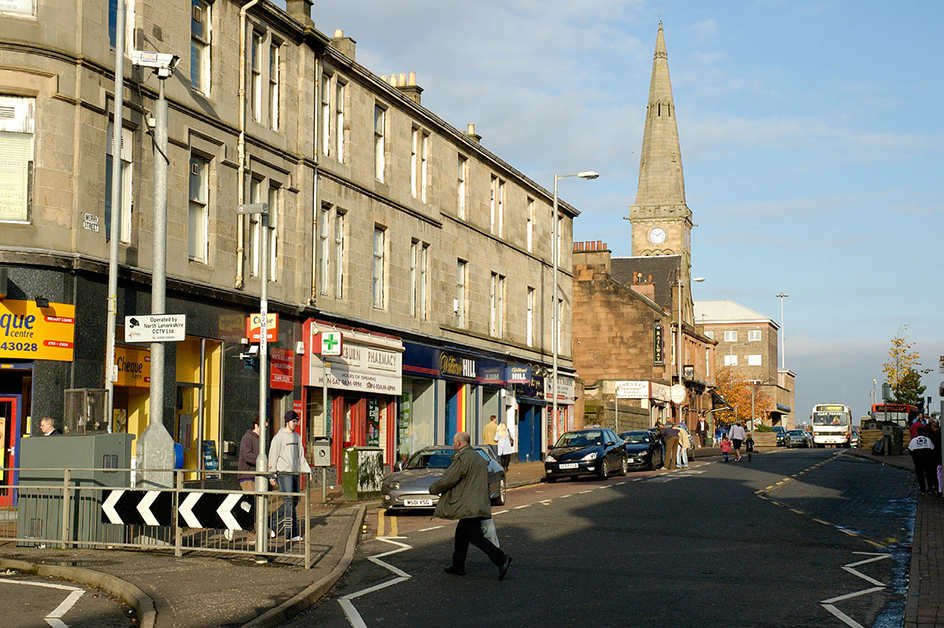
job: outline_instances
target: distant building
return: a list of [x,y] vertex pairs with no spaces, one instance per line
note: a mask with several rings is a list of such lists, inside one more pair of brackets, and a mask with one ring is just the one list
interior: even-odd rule
[[767,390],[775,402],[775,406],[767,417],[763,417],[765,423],[771,425],[781,425],[789,429],[795,428],[795,373],[786,369],[778,369],[778,335],[779,325],[768,317],[729,300],[697,301],[693,305],[696,325],[705,335],[718,343],[715,354],[715,370],[726,366],[732,368],[746,379]]

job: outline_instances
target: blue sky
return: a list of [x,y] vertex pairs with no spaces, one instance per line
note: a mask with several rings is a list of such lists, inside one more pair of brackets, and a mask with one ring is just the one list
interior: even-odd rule
[[940,181],[944,173],[940,26],[944,21],[944,2],[758,0],[754,1],[482,0],[473,3],[432,0],[314,0],[313,17],[317,28],[330,36],[337,27],[357,41],[357,61],[378,75],[416,71],[425,105],[458,129],[473,121],[484,145],[550,190],[554,175],[594,169],[602,175],[595,181],[562,180],[561,196],[583,212],[575,223],[575,240],[604,240],[617,257],[630,254],[629,208],[635,198],[642,133],[658,22],[663,21],[680,138],[688,204],[693,213],[693,274],[707,279],[694,287],[695,299],[730,299],[780,322],[779,292],[784,292],[785,362],[797,375],[796,416],[805,418],[815,402],[850,403],[856,416],[867,413],[873,378],[880,383],[891,338],[905,326],[930,373],[923,379],[938,410],[938,355],[944,355],[944,334],[940,323],[944,300],[935,280],[944,222]]

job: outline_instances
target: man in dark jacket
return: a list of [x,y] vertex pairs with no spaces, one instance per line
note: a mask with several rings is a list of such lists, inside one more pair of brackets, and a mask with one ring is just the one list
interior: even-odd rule
[[[258,455],[260,451],[259,422],[259,418],[255,417],[253,421],[253,427],[247,430],[241,440],[239,449],[238,460],[238,471],[256,471],[256,463]],[[243,491],[251,492],[255,490],[255,476],[251,475],[239,475],[239,483]]]
[[452,456],[452,462],[441,478],[430,485],[429,493],[441,495],[434,516],[445,519],[457,519],[452,565],[445,568],[445,572],[454,575],[465,575],[465,562],[470,543],[482,550],[499,569],[499,581],[504,578],[513,559],[483,536],[482,522],[491,518],[488,484],[487,464],[484,458],[470,446],[471,436],[466,432],[459,432],[454,436],[453,447],[456,453]]

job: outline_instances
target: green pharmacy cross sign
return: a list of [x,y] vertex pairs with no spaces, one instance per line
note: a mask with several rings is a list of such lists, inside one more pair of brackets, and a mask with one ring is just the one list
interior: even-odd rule
[[342,332],[323,332],[321,335],[321,356],[340,356],[342,352]]

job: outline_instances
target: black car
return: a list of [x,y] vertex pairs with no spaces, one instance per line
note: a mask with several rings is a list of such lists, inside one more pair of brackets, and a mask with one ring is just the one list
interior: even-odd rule
[[647,430],[642,431],[632,431],[624,432],[619,435],[624,441],[624,448],[627,453],[627,464],[631,468],[654,469],[663,465],[662,449],[659,438],[654,432]]
[[597,475],[603,479],[614,471],[624,475],[628,470],[624,441],[608,428],[590,428],[582,430],[566,432],[560,436],[556,444],[550,448],[545,459],[545,478],[548,483],[553,483],[559,478],[586,475]]
[[773,430],[776,435],[776,446],[785,446],[785,441],[786,431],[783,426],[773,426]]

